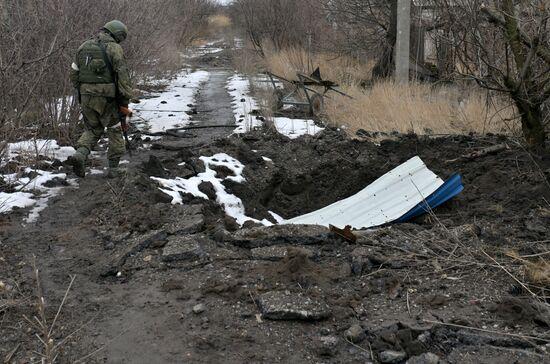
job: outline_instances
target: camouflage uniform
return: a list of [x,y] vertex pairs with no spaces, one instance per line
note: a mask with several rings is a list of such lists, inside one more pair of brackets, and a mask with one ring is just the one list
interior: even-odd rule
[[[80,101],[84,123],[87,130],[82,135],[78,141],[77,151],[70,161],[77,175],[84,177],[85,172],[84,165],[88,156],[105,132],[109,140],[108,158],[110,171],[118,168],[120,159],[125,152],[125,142],[122,134],[119,116],[119,106],[128,106],[129,101],[132,97],[133,89],[122,48],[119,43],[126,38],[125,27],[122,23],[114,21],[107,24],[103,30],[95,37],[82,44],[77,52],[75,61],[71,68],[70,76],[72,84],[79,92]],[[112,22],[124,29],[123,36],[115,34],[107,29]]]

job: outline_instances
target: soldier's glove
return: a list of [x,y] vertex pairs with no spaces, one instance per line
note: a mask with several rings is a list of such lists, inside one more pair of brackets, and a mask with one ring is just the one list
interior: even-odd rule
[[128,117],[132,117],[133,115],[133,110],[129,109],[128,105],[124,105],[126,106],[119,106],[119,111],[122,116]]
[[123,105],[119,106],[119,114],[121,118],[121,128],[124,133],[128,132],[130,127],[128,121],[127,123],[128,118],[132,117],[133,115],[133,110],[129,109],[127,105]]

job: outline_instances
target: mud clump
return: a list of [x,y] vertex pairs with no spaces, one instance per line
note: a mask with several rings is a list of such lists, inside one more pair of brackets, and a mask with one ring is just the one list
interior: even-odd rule
[[303,287],[308,287],[316,285],[324,285],[331,279],[332,273],[311,260],[312,254],[310,250],[297,247],[289,247],[285,258],[271,266],[267,268],[266,276],[271,277],[280,282],[289,283],[297,283]]
[[148,161],[143,163],[141,168],[143,172],[144,173],[149,176],[156,177],[166,177],[167,173],[162,163],[156,156],[152,155],[151,154]]
[[546,328],[550,327],[550,309],[546,306],[540,303],[532,301],[528,299],[523,299],[511,297],[508,297],[493,305],[489,309],[489,311],[495,313],[504,320],[511,323],[532,322],[538,325]]

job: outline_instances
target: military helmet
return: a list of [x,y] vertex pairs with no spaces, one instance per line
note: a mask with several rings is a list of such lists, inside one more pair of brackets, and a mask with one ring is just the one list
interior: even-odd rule
[[126,39],[128,35],[128,30],[125,24],[118,20],[115,20],[108,22],[103,28],[113,35],[113,36],[118,43],[120,43]]

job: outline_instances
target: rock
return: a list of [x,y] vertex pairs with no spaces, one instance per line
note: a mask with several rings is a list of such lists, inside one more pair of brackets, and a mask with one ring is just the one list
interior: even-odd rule
[[167,173],[164,167],[160,161],[156,156],[152,155],[151,154],[148,161],[142,164],[141,168],[144,173],[151,177],[164,177],[168,174]]
[[193,307],[193,313],[197,314],[201,314],[201,313],[205,312],[206,308],[204,304],[198,304]]
[[379,354],[379,358],[380,362],[390,364],[398,363],[406,359],[408,355],[404,352],[400,351],[395,351],[387,350],[389,351],[384,351],[380,353]]
[[260,223],[250,220],[249,220],[245,222],[242,227],[244,229],[249,229],[260,228],[264,226]]
[[306,245],[323,244],[330,243],[329,231],[326,227],[310,225],[276,225],[269,227],[258,227],[246,230],[240,230],[233,234],[232,239],[233,244],[248,249],[277,245],[293,245],[297,244],[302,246]]
[[168,242],[163,250],[162,256],[162,260],[166,262],[170,262],[193,259],[199,259],[207,257],[206,252],[202,248],[195,240],[190,237],[186,236],[168,238]]
[[216,172],[216,176],[217,178],[225,180],[227,177],[232,176],[234,177],[235,175],[234,171],[229,168],[226,166],[212,166],[211,168]]
[[217,193],[212,183],[210,182],[202,182],[198,187],[199,191],[205,194],[210,200],[215,201],[216,201],[217,197]]
[[417,339],[419,342],[425,345],[428,343],[431,338],[431,334],[430,332],[426,332],[421,334],[420,334]]
[[550,327],[550,308],[546,305],[530,299],[517,298],[513,297],[506,297],[498,302],[488,307],[489,311],[496,314],[505,321],[511,323],[532,322],[543,327]]
[[315,348],[314,348],[318,355],[321,356],[331,357],[335,356],[338,352],[338,347],[339,341],[338,337],[334,336],[322,336],[315,338],[314,342]]
[[451,299],[441,294],[431,294],[420,299],[419,302],[420,302],[432,308],[439,308],[444,306],[448,304],[450,300]]
[[102,277],[114,276],[122,270],[126,262],[129,258],[137,255],[152,245],[166,240],[167,234],[165,230],[152,230],[147,233],[132,239],[125,239],[125,244],[127,247],[124,251],[117,255],[116,254],[101,273]]
[[346,278],[352,275],[352,267],[349,263],[345,262],[339,267],[339,272],[338,276],[341,278]]
[[240,228],[240,226],[235,218],[228,215],[225,215],[224,220],[225,228],[230,232],[235,232],[239,230]]
[[226,238],[226,233],[224,229],[222,228],[217,228],[211,235],[212,239],[217,242],[221,243],[225,242]]
[[407,364],[437,364],[440,362],[440,358],[436,354],[430,353],[426,353],[419,356],[416,356],[409,359],[406,363]]
[[69,182],[65,179],[57,177],[54,178],[49,180],[44,183],[43,186],[48,188],[63,187],[69,186]]
[[318,321],[330,317],[331,313],[327,304],[323,301],[319,301],[300,293],[292,294],[278,291],[274,291],[263,294],[258,300],[258,303],[264,318],[272,320],[289,320]]
[[[288,254],[288,247],[284,246],[270,246],[268,247],[256,248],[251,250],[252,255],[253,259],[259,260],[278,261],[284,259]],[[307,249],[301,249],[301,250],[307,258],[313,258],[314,254],[311,250]]]
[[203,229],[204,221],[204,216],[202,213],[202,207],[199,205],[189,205],[191,206],[186,206],[184,210],[178,213],[177,217],[170,222],[164,226],[165,231],[171,235],[186,234],[191,234],[199,232]]
[[157,203],[168,204],[172,203],[173,199],[173,197],[159,190],[155,190],[153,193],[153,198],[156,204]]
[[178,177],[185,179],[188,179],[193,177],[197,175],[196,171],[192,168],[186,165],[184,166],[179,166],[181,167],[177,169],[177,173]]
[[345,337],[350,341],[355,344],[360,342],[364,340],[366,337],[365,331],[359,324],[355,324],[350,327],[345,333]]
[[362,247],[358,247],[352,251],[351,255],[352,261],[351,267],[352,273],[356,275],[360,275],[364,272],[372,270],[374,266],[369,258],[373,253],[372,248]]

